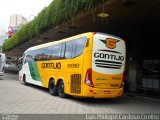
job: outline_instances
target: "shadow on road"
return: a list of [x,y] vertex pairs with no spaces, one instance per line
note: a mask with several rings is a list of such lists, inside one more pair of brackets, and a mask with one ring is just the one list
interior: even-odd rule
[[40,90],[41,91],[45,93],[49,93],[47,88],[46,88],[39,86],[31,84],[26,83],[28,84],[23,83],[19,83],[25,86],[29,87]]
[[111,104],[109,105],[114,104],[122,104],[126,102],[124,101],[123,97],[124,96],[117,98],[96,98],[98,99],[94,98],[81,98],[71,97],[69,98],[70,100],[78,102],[82,104],[92,105],[96,105],[99,104],[97,105],[104,104]]
[[[71,100],[71,101],[80,103],[81,104],[95,105],[98,104],[98,105],[101,104],[106,104],[104,103],[109,104],[122,104],[126,102],[124,98],[123,97],[125,96],[122,96],[118,98],[100,98],[96,99],[94,98],[90,98],[76,97],[68,95],[67,98],[59,98],[62,99]],[[47,88],[45,88],[38,86],[30,84],[27,84],[27,85],[23,83],[21,83],[22,85],[30,87],[41,91],[41,92],[48,93],[46,94],[50,95]],[[52,97],[56,97],[58,96],[54,96]]]

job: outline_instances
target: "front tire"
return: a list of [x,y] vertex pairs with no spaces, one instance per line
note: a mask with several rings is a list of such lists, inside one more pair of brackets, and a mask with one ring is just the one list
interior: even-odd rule
[[57,88],[54,82],[54,80],[51,80],[49,84],[49,93],[54,96],[58,95],[57,94]]
[[28,84],[26,81],[26,75],[23,75],[23,81],[25,85],[29,85]]
[[64,91],[64,83],[62,79],[58,84],[58,96],[62,98],[68,97],[67,96]]

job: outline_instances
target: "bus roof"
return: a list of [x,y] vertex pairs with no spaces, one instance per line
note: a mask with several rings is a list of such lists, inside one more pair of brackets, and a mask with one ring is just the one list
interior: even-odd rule
[[109,34],[98,32],[85,32],[87,33],[83,33],[78,35],[73,36],[63,39],[55,41],[42,44],[38,45],[28,48],[25,52],[32,50],[40,49],[41,48],[56,44],[66,42],[72,39],[74,39],[88,35],[93,34],[100,34],[109,36],[114,37],[118,38],[116,39],[124,40],[119,37]]
[[56,44],[66,42],[70,40],[75,38],[76,39],[77,38],[91,34],[93,34],[93,32],[88,32],[86,33],[85,33],[73,36],[60,40],[55,41],[42,44],[38,45],[28,48],[25,52],[29,51],[35,49],[33,50],[45,47]]

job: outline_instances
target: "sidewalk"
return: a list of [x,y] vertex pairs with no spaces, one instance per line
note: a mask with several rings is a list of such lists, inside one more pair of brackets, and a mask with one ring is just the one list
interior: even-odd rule
[[160,96],[146,95],[144,93],[132,92],[124,92],[124,94],[130,97],[137,97],[146,99],[156,101],[160,101]]

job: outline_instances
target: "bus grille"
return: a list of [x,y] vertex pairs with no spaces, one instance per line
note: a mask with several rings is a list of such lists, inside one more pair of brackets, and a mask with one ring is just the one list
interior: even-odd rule
[[81,75],[79,74],[72,74],[71,77],[71,88],[70,86],[71,90],[71,93],[75,93],[80,94],[81,92]]

